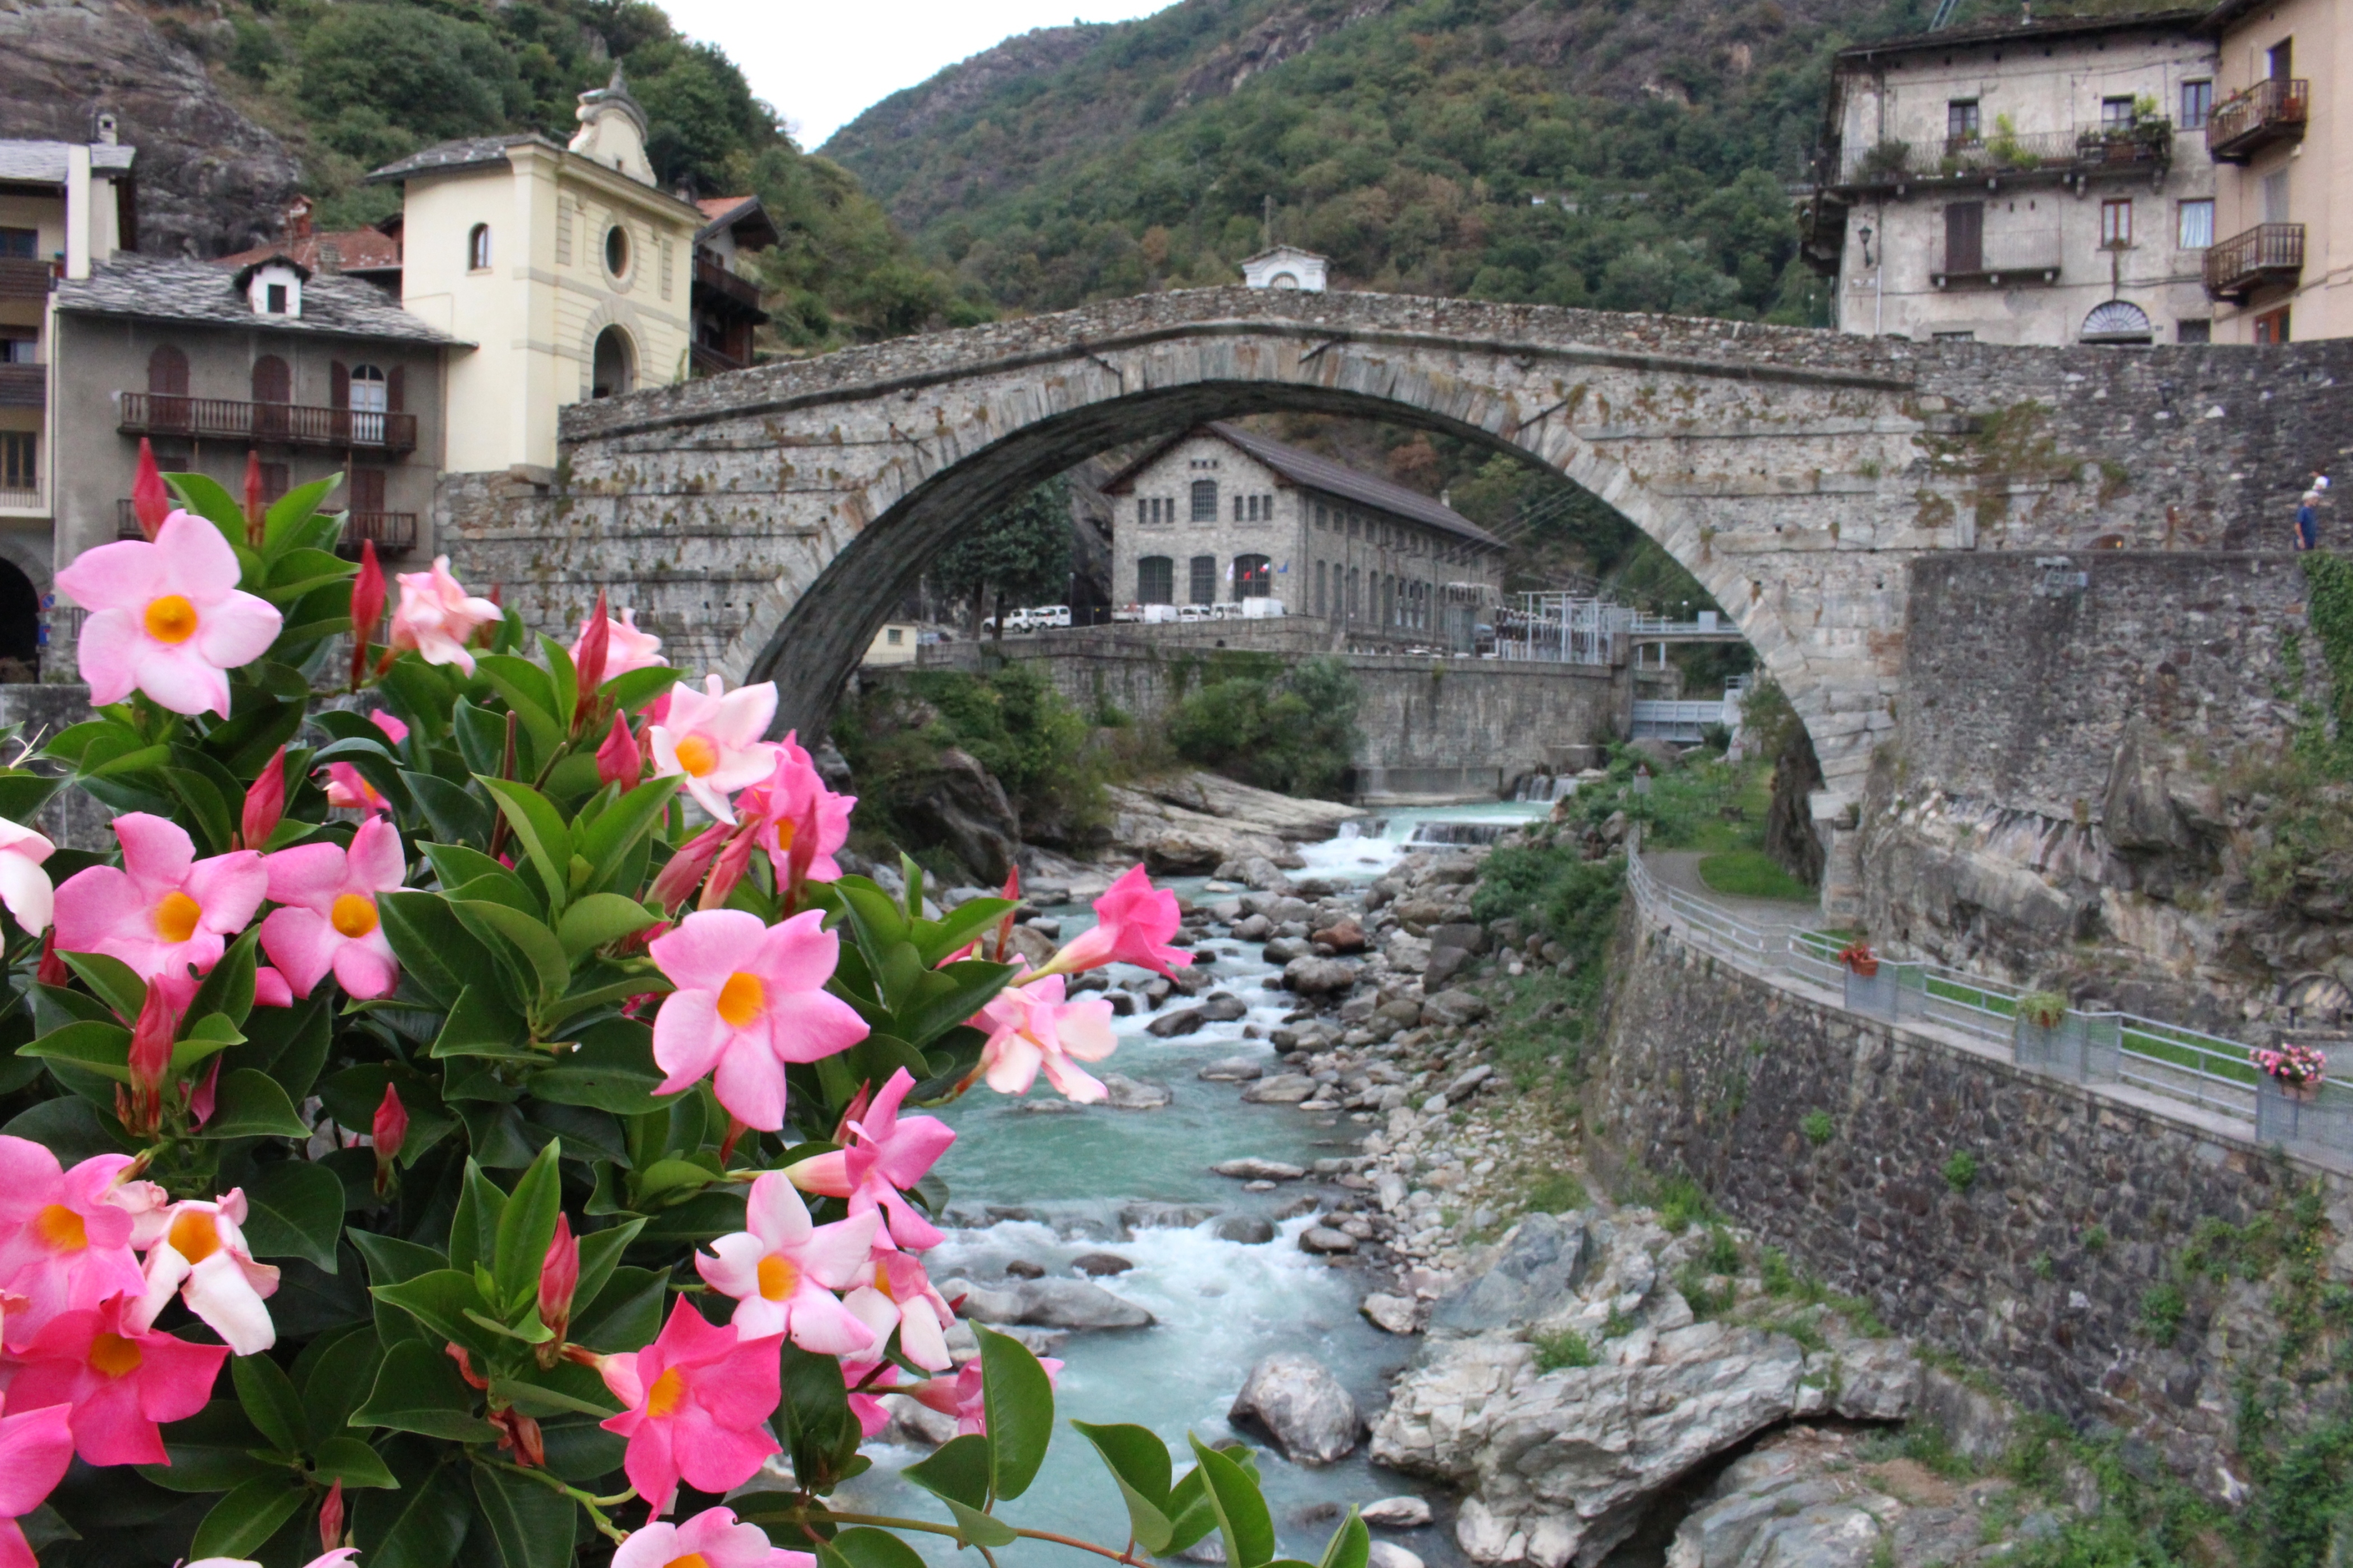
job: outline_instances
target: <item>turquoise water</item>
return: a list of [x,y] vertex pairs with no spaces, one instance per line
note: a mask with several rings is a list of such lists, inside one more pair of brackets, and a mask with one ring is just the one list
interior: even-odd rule
[[[1249,1006],[1249,1016],[1166,1043],[1142,1032],[1151,1014],[1119,1020],[1120,1049],[1098,1068],[1167,1085],[1175,1100],[1161,1110],[1039,1113],[981,1089],[943,1113],[960,1135],[939,1166],[957,1212],[1015,1205],[1037,1216],[956,1232],[925,1260],[934,1276],[996,1282],[1017,1258],[1061,1274],[1080,1253],[1112,1251],[1135,1267],[1098,1282],[1155,1314],[1150,1329],[1072,1334],[1061,1344],[1058,1416],[1149,1426],[1182,1457],[1188,1430],[1211,1442],[1231,1436],[1224,1415],[1252,1363],[1274,1351],[1303,1351],[1331,1369],[1370,1413],[1418,1343],[1375,1331],[1355,1310],[1369,1284],[1356,1271],[1302,1253],[1295,1242],[1308,1217],[1280,1221],[1278,1239],[1257,1247],[1219,1240],[1202,1226],[1140,1229],[1116,1241],[1120,1209],[1135,1201],[1216,1205],[1219,1212],[1274,1215],[1299,1194],[1295,1184],[1256,1194],[1208,1172],[1217,1162],[1250,1153],[1305,1164],[1320,1157],[1352,1154],[1367,1128],[1347,1118],[1241,1103],[1238,1086],[1199,1082],[1198,1068],[1225,1056],[1273,1054],[1261,1036],[1279,1025],[1291,998],[1264,985],[1271,973],[1255,946],[1214,940],[1219,984]],[[1315,1560],[1333,1525],[1316,1510],[1417,1490],[1451,1517],[1440,1491],[1371,1467],[1359,1451],[1335,1467],[1309,1470],[1262,1449],[1260,1459],[1284,1553]],[[1034,1488],[1001,1510],[1009,1521],[1120,1546],[1126,1519],[1114,1487],[1086,1443],[1064,1426]],[[1397,862],[1419,821],[1524,822],[1543,815],[1543,805],[1501,804],[1393,812],[1367,830],[1303,848],[1307,876],[1370,879]],[[878,1468],[842,1490],[840,1506],[938,1519],[944,1511],[895,1474],[921,1452],[870,1447]],[[1461,1562],[1444,1523],[1393,1537],[1440,1568]],[[1000,1562],[1081,1561],[1066,1550],[1028,1542],[999,1553]],[[1172,885],[1196,900],[1222,898],[1191,879]],[[922,1543],[932,1562],[952,1561],[954,1546],[937,1540]],[[1066,939],[1092,918],[1081,909],[1064,911]],[[1052,1098],[1041,1079],[1028,1101]]]

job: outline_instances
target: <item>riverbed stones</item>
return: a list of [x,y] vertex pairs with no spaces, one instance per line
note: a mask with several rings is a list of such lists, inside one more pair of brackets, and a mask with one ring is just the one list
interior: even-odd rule
[[1427,1500],[1409,1494],[1401,1494],[1381,1499],[1359,1508],[1359,1516],[1369,1526],[1379,1529],[1404,1530],[1426,1527],[1432,1521],[1432,1511]]
[[1358,1309],[1366,1320],[1384,1331],[1395,1335],[1409,1335],[1416,1331],[1418,1315],[1415,1302],[1408,1297],[1383,1292],[1375,1292],[1365,1296]]
[[1425,1021],[1443,1026],[1458,1027],[1474,1023],[1487,1016],[1491,1007],[1485,998],[1468,989],[1456,988],[1440,992],[1425,999],[1422,1007],[1422,1016]]
[[1534,1214],[1522,1218],[1504,1244],[1500,1257],[1484,1272],[1438,1301],[1430,1322],[1434,1333],[1471,1335],[1535,1320],[1585,1280],[1595,1244],[1582,1213],[1562,1215]]
[[1154,1019],[1145,1026],[1148,1033],[1158,1038],[1170,1038],[1196,1032],[1209,1021],[1204,1008],[1186,1008],[1165,1014]]
[[1261,1079],[1264,1073],[1263,1064],[1257,1058],[1243,1057],[1223,1058],[1202,1067],[1196,1076],[1202,1080],[1212,1082],[1250,1082]]
[[1147,1310],[1085,1280],[1052,1277],[1015,1282],[995,1289],[955,1279],[940,1282],[941,1294],[952,1301],[962,1296],[961,1315],[984,1322],[1077,1330],[1148,1328],[1156,1321]]
[[1306,1174],[1305,1168],[1295,1164],[1255,1156],[1245,1156],[1228,1160],[1212,1166],[1213,1174],[1247,1181],[1297,1181]]
[[1173,1095],[1167,1087],[1159,1083],[1135,1079],[1118,1073],[1105,1073],[1100,1078],[1108,1094],[1104,1102],[1112,1109],[1125,1110],[1145,1110],[1161,1109],[1171,1103]]
[[1255,1082],[1241,1095],[1244,1101],[1265,1104],[1298,1104],[1312,1097],[1318,1086],[1306,1074],[1284,1073]]
[[1396,1542],[1382,1540],[1375,1540],[1368,1543],[1366,1568],[1424,1568],[1423,1558]]
[[1258,1245],[1272,1242],[1277,1233],[1271,1222],[1261,1215],[1229,1215],[1219,1219],[1211,1231],[1218,1239],[1247,1245]]
[[1313,1226],[1302,1233],[1299,1244],[1303,1251],[1320,1256],[1353,1254],[1358,1244],[1356,1238],[1341,1229],[1324,1226]]
[[1360,924],[1354,918],[1342,918],[1329,926],[1311,932],[1310,941],[1329,947],[1335,953],[1350,954],[1363,952],[1367,944],[1366,935]]
[[1118,1255],[1100,1252],[1094,1252],[1081,1255],[1071,1260],[1071,1268],[1091,1278],[1113,1276],[1129,1271],[1134,1267],[1131,1260]]
[[1248,1006],[1230,993],[1220,992],[1211,995],[1205,1003],[1200,1010],[1207,1022],[1219,1023],[1240,1021],[1248,1016]]
[[1356,1447],[1364,1422],[1352,1395],[1324,1366],[1305,1354],[1285,1352],[1265,1356],[1252,1368],[1229,1412],[1229,1421],[1262,1429],[1293,1462],[1311,1466],[1327,1465],[1345,1457]]
[[1334,958],[1310,956],[1295,957],[1284,965],[1283,983],[1290,990],[1305,996],[1325,996],[1347,991],[1355,985],[1359,973],[1358,964]]

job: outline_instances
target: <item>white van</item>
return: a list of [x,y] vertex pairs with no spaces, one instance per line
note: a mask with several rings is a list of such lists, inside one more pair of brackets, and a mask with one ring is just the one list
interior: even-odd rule
[[1026,611],[1031,626],[1038,629],[1071,627],[1073,624],[1071,611],[1069,605],[1032,606]]
[[1281,617],[1286,613],[1283,602],[1278,599],[1268,597],[1252,597],[1240,602],[1241,614],[1246,618],[1261,618]]

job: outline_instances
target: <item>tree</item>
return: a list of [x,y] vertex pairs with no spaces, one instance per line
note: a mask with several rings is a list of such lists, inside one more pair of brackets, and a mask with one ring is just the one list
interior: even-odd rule
[[977,638],[985,603],[993,593],[1001,621],[1006,602],[1036,603],[1060,599],[1068,586],[1071,554],[1070,500],[1067,481],[1058,475],[970,526],[933,564],[933,581],[943,596],[968,602],[968,634]]

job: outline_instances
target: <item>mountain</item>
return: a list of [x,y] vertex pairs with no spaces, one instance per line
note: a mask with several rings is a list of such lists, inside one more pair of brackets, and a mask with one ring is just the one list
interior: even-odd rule
[[839,166],[800,151],[723,50],[682,37],[657,6],[639,0],[346,0],[335,5],[220,0],[198,9],[149,0],[34,0],[0,6],[0,135],[88,139],[98,109],[121,116],[121,139],[137,146],[142,249],[203,256],[227,254],[271,238],[287,199],[300,189],[317,198],[321,227],[349,227],[390,215],[398,193],[358,183],[366,171],[438,139],[528,130],[568,141],[579,91],[606,83],[617,61],[650,121],[649,152],[661,180],[711,195],[754,191],[766,201],[786,238],[762,258],[776,348],[803,351],[987,318],[988,304],[916,257],[877,204]]
[[[1823,286],[1797,262],[1788,185],[1808,174],[1835,47],[1925,26],[1935,0],[1184,0],[1149,18],[1024,34],[873,106],[823,147],[914,237],[923,254],[1007,308],[1038,311],[1139,289],[1233,281],[1238,261],[1272,237],[1327,253],[1343,287],[1801,321],[1824,319]],[[1971,0],[1962,16],[2016,15],[2015,5]]]

